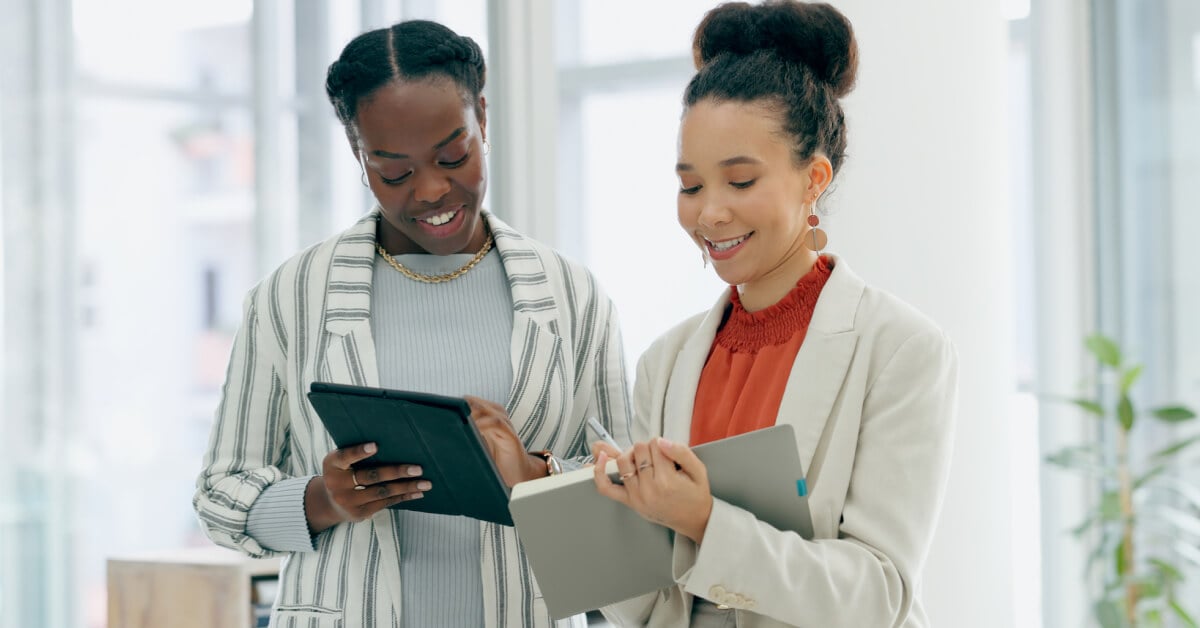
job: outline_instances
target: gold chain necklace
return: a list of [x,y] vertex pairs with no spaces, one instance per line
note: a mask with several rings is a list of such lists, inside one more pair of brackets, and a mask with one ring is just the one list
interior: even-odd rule
[[477,265],[493,247],[493,236],[489,233],[484,244],[477,254],[463,266],[456,270],[445,274],[431,275],[420,274],[404,266],[398,262],[377,242],[376,247],[378,254],[396,270],[405,276],[413,280],[425,283],[436,284],[451,281],[464,275]]

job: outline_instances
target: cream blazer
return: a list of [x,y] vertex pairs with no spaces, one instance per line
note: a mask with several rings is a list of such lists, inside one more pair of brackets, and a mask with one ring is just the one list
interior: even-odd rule
[[[809,483],[815,538],[811,540],[772,528],[747,512],[716,499],[701,546],[681,536],[675,538],[673,569],[677,586],[602,609],[607,618],[621,626],[687,626],[695,596],[732,607],[739,627],[783,626],[876,628],[929,626],[920,600],[921,574],[942,502],[951,455],[956,394],[956,355],[949,339],[927,318],[891,295],[868,286],[839,258],[817,302],[807,334],[794,362],[776,421],[794,426],[800,456]],[[725,294],[710,311],[687,320],[657,340],[639,361],[634,396],[634,438],[641,441],[660,435],[679,443],[688,443],[697,383],[730,299]]]
[[[246,533],[246,519],[255,500],[268,486],[285,478],[319,474],[324,456],[335,446],[304,395],[313,380],[378,387],[379,379],[370,319],[377,211],[373,211],[345,232],[294,256],[248,294],[245,318],[235,340],[226,381],[194,499],[202,530],[216,543],[256,557],[275,555]],[[595,415],[622,439],[628,434],[629,416],[622,346],[613,305],[589,272],[544,246],[521,235],[490,214],[486,216],[511,289],[514,312],[511,352],[514,379],[506,410],[529,450],[547,449],[564,458],[587,454],[585,417]],[[283,628],[356,628],[399,625],[402,616],[399,550],[394,512],[385,510],[364,522],[338,524],[315,537],[315,551],[290,553],[284,560],[272,626]],[[513,527],[479,522],[485,628],[583,625],[582,616],[552,622]]]

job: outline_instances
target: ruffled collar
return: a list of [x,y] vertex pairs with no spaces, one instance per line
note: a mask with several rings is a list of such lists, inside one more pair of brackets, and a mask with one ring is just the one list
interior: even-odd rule
[[731,308],[715,339],[716,344],[736,353],[755,353],[766,347],[784,344],[800,330],[806,329],[810,322],[822,289],[831,274],[834,263],[828,256],[821,256],[808,273],[801,277],[794,288],[778,302],[759,311],[749,312],[743,306],[736,286],[731,286]]

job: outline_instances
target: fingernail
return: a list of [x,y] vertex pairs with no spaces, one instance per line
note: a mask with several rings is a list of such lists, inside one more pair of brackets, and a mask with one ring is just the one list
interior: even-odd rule
[[377,452],[377,447],[375,443],[369,443],[365,445],[364,450],[367,454],[373,454]]
[[422,468],[414,465],[415,466],[409,466],[407,471],[410,476],[419,476],[422,472]]
[[409,500],[413,500],[423,498],[423,493],[413,493],[409,494]]
[[663,450],[667,450],[671,449],[675,444],[671,441],[660,437],[658,440],[660,448]]
[[429,490],[432,486],[431,482],[427,481],[422,481],[417,484],[418,489],[423,490]]

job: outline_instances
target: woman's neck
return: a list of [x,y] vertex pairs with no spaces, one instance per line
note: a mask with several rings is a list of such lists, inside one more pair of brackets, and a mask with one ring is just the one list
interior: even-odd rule
[[802,277],[809,273],[817,262],[818,253],[802,247],[792,253],[776,267],[758,279],[738,286],[739,300],[746,311],[753,312],[765,309],[779,302],[795,287]]

